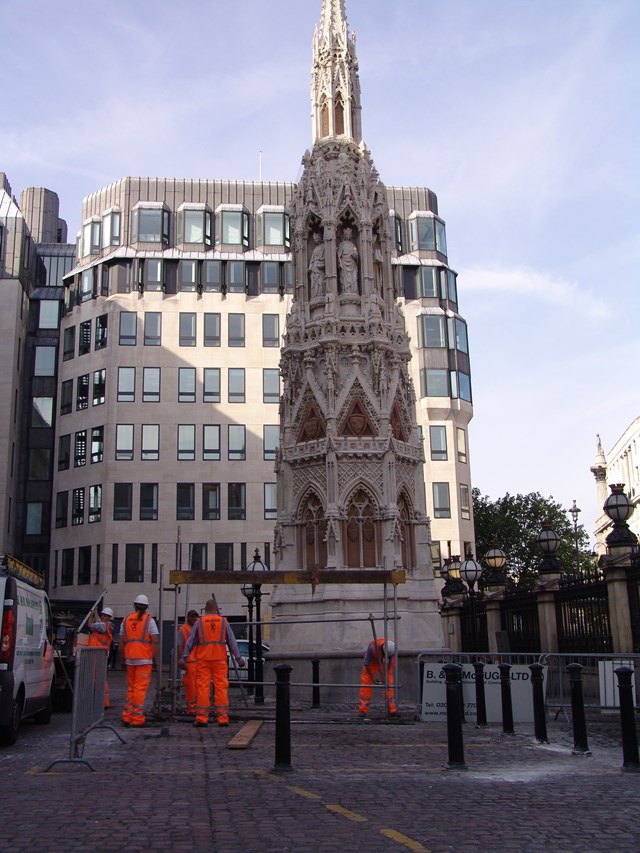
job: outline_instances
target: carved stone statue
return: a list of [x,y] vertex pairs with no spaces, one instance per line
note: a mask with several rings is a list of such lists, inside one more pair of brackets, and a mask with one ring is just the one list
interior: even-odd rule
[[356,246],[352,239],[352,229],[348,227],[344,229],[343,239],[338,247],[338,265],[340,272],[340,283],[342,293],[358,293],[358,251]]
[[314,232],[313,237],[315,245],[310,259],[308,268],[310,275],[310,296],[312,299],[323,295],[325,290],[325,248],[320,233]]

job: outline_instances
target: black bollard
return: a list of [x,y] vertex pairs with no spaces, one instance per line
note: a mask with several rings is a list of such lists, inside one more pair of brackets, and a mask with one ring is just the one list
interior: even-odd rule
[[572,707],[572,719],[574,743],[572,754],[576,755],[587,756],[591,755],[588,745],[582,683],[582,665],[577,663],[572,663],[567,666],[570,678],[571,703]]
[[312,707],[316,708],[320,707],[320,690],[319,686],[320,680],[319,672],[320,668],[320,661],[317,659],[312,659],[312,680],[313,684],[312,693]]
[[280,664],[274,667],[276,674],[276,721],[275,744],[275,762],[273,772],[288,772],[292,770],[291,761],[291,737],[290,714],[290,674],[293,668],[287,664]]
[[623,753],[623,761],[622,770],[628,772],[640,772],[640,758],[638,748],[638,742],[636,730],[632,682],[633,670],[625,665],[614,669],[618,682]]
[[539,663],[534,663],[528,666],[531,672],[531,679],[533,699],[534,725],[534,734],[535,738],[538,743],[549,743],[547,734],[545,708],[544,700],[543,679],[544,666]]
[[450,663],[443,666],[446,682],[447,731],[448,737],[448,758],[447,769],[466,770],[467,766],[464,760],[464,752],[460,696],[461,677],[462,667],[458,664]]
[[510,671],[511,665],[507,663],[501,663],[498,665],[500,673],[503,734],[514,734],[514,728],[512,707],[511,686]]
[[484,677],[484,662],[476,660],[473,664],[475,673],[475,686],[476,708],[476,725],[479,727],[487,727],[486,707]]

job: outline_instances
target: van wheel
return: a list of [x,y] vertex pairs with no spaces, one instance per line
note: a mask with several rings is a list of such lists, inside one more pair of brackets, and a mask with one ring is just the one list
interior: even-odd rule
[[41,725],[45,725],[50,723],[53,709],[53,704],[54,684],[52,683],[47,701],[47,705],[40,711],[34,715],[34,722]]
[[5,726],[0,726],[0,745],[7,746],[14,745],[17,739],[20,722],[22,717],[23,703],[22,688],[13,703],[11,718],[9,724]]

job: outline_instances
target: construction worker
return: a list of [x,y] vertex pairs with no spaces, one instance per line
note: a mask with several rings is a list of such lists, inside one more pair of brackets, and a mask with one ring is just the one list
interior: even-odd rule
[[[186,668],[184,671],[183,683],[187,715],[195,715],[196,691],[196,660],[192,650],[186,661]],[[177,641],[177,658],[179,662],[182,659],[187,641],[197,620],[199,615],[197,611],[193,610],[189,610],[186,617],[186,622],[179,627]]]
[[120,657],[127,670],[127,689],[122,718],[124,725],[141,726],[145,724],[144,708],[145,700],[151,677],[153,662],[159,667],[159,632],[156,622],[147,612],[149,602],[146,595],[142,594],[134,599],[134,611],[126,617],[121,624],[119,649]]
[[[88,643],[88,647],[97,647],[104,648],[107,653],[107,660],[113,639],[112,623],[113,617],[113,611],[110,607],[105,607],[101,610],[99,620],[97,611],[93,611],[93,620],[89,627],[90,632]],[[105,677],[104,709],[106,709],[110,707],[108,682]]]
[[188,639],[179,665],[182,670],[186,669],[188,658],[193,648],[196,661],[196,719],[193,726],[205,728],[208,724],[210,706],[210,686],[212,680],[214,685],[214,709],[219,727],[225,727],[229,724],[227,647],[240,667],[245,666],[245,660],[241,655],[234,635],[226,619],[220,615],[216,601],[212,598],[206,602],[204,615],[198,619]]
[[360,718],[367,718],[370,700],[372,695],[372,684],[377,683],[385,683],[385,672],[386,674],[388,710],[390,717],[398,717],[393,691],[394,673],[396,664],[395,645],[393,641],[382,638],[371,641],[366,650],[360,681],[361,685],[359,704],[359,714]]

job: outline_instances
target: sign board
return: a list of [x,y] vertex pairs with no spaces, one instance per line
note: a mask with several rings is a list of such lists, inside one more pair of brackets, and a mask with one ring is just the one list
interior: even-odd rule
[[[421,721],[446,721],[446,698],[445,675],[442,663],[425,663],[422,696]],[[512,708],[514,722],[533,722],[533,699],[531,681],[531,672],[528,666],[514,666],[510,670]],[[497,665],[486,664],[484,668],[485,703],[488,723],[502,723],[502,713],[500,671]],[[468,721],[476,721],[475,671],[473,665],[465,663],[462,667],[463,697],[465,716]],[[547,666],[542,669],[543,679],[543,696],[546,692]]]

